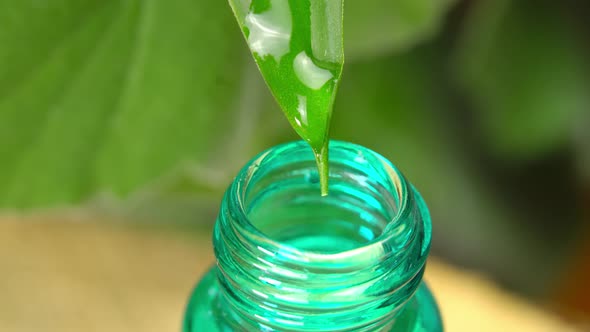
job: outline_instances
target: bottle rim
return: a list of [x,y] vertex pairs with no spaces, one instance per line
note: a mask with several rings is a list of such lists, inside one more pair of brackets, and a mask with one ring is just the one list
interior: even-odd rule
[[281,252],[289,255],[292,259],[303,262],[312,260],[325,261],[335,260],[344,256],[362,255],[376,247],[380,247],[393,240],[399,235],[398,227],[414,212],[413,208],[417,205],[422,221],[420,226],[424,227],[423,254],[427,254],[430,246],[431,236],[431,223],[429,211],[419,193],[406,179],[400,170],[384,156],[372,150],[357,144],[336,140],[331,140],[329,146],[330,153],[344,150],[352,156],[359,154],[372,161],[367,167],[380,168],[382,175],[388,177],[379,180],[388,181],[392,184],[391,189],[395,191],[391,193],[399,198],[394,215],[388,220],[387,225],[379,235],[368,241],[361,247],[334,253],[327,253],[305,250],[287,245],[268,236],[253,223],[248,216],[247,211],[246,197],[248,187],[256,171],[261,168],[270,166],[276,157],[284,158],[286,154],[303,149],[308,149],[310,158],[314,155],[310,147],[303,141],[293,141],[274,146],[260,153],[249,161],[238,174],[226,194],[234,208],[235,218],[231,218],[237,223],[260,243],[264,243],[268,250],[275,248],[280,248]]

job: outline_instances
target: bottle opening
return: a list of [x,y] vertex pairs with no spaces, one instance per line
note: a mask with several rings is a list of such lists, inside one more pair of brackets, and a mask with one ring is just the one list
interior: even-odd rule
[[392,174],[397,175],[380,156],[363,148],[349,144],[344,147],[338,142],[333,142],[334,147],[331,151],[330,168],[330,194],[322,197],[319,190],[319,176],[312,151],[306,144],[290,145],[288,150],[277,149],[258,158],[245,174],[248,185],[242,194],[242,198],[245,215],[252,225],[271,240],[303,251],[330,254],[356,249],[367,245],[381,237],[399,210],[400,196]]
[[[226,194],[214,232],[214,246],[225,305],[230,306],[232,326],[247,326],[251,330],[318,331],[330,326],[330,331],[361,331],[378,330],[389,325],[420,284],[430,241],[430,221],[427,210],[420,197],[391,163],[375,152],[354,144],[332,141],[330,145],[330,192],[328,196],[321,197],[319,179],[313,153],[305,142],[296,142],[274,147],[255,158],[239,174]],[[359,310],[366,314],[359,316]]]

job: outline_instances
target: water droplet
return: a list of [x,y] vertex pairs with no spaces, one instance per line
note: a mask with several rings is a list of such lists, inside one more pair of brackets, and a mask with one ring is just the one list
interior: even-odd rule
[[319,89],[327,82],[332,78],[333,78],[333,74],[329,70],[318,67],[307,54],[303,51],[298,54],[295,58],[293,65],[295,73],[300,81],[307,86],[315,90]]
[[292,26],[292,19],[288,1],[286,0],[274,0],[269,8],[266,12],[256,14],[251,12],[245,17],[245,24],[249,31],[249,35],[247,41],[252,51],[263,57],[268,55],[273,56],[279,63],[281,57],[289,52]]

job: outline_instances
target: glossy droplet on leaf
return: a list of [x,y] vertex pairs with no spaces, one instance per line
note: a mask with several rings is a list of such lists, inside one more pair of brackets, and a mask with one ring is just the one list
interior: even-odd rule
[[343,0],[228,0],[231,6],[259,69],[271,91],[294,129],[303,139],[309,143],[316,156],[321,182],[322,194],[327,194],[328,164],[327,146],[329,126],[334,99],[341,74],[344,60],[342,38],[343,38],[342,15]]

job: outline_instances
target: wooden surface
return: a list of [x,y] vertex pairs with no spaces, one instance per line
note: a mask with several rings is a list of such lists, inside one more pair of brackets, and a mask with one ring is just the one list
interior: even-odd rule
[[[0,331],[23,332],[68,332],[72,331],[147,332],[179,331],[186,298],[199,277],[214,262],[208,234],[192,235],[162,230],[132,228],[123,224],[101,223],[86,220],[55,218],[48,219],[3,217],[0,221]],[[583,331],[566,325],[555,317],[504,291],[477,275],[456,269],[432,258],[425,276],[440,304],[447,332],[519,331],[552,332]]]

